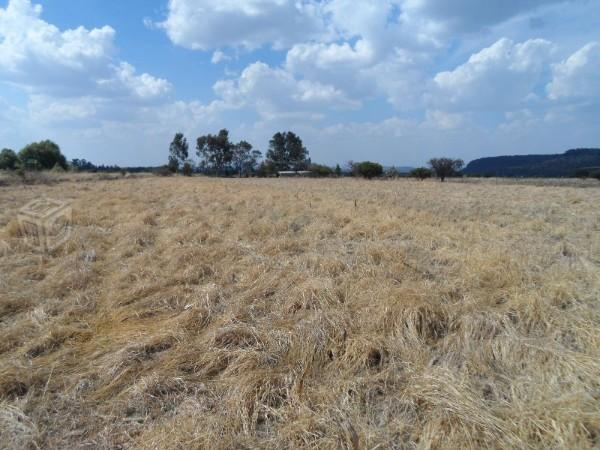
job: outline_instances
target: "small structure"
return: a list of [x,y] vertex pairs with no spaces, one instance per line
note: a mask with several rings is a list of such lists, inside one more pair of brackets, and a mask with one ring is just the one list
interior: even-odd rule
[[312,175],[312,173],[313,172],[304,170],[305,171],[280,171],[278,172],[278,176],[283,177],[307,177]]

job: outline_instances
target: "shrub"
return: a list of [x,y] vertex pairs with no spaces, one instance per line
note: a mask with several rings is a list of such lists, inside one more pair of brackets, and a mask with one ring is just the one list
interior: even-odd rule
[[59,146],[50,140],[47,140],[30,144],[23,148],[19,153],[19,159],[27,169],[35,170],[50,169],[57,165],[58,165],[67,171],[68,166],[66,158],[61,152]]
[[5,148],[0,153],[0,169],[9,170],[13,170],[17,168],[18,160],[18,156],[13,150]]
[[374,162],[369,161],[365,161],[351,164],[353,176],[360,176],[369,179],[383,175],[383,168],[381,164]]
[[182,167],[182,174],[185,176],[192,176],[193,171],[193,167],[190,161],[185,161]]
[[313,175],[321,177],[325,177],[333,175],[334,171],[329,167],[325,165],[315,164],[311,164],[310,168],[309,169],[313,174]]
[[432,172],[430,169],[423,167],[413,169],[410,173],[410,175],[415,178],[417,178],[422,181],[427,178],[429,178],[432,176]]
[[263,161],[258,167],[256,174],[257,176],[262,177],[276,176],[278,173],[276,166],[272,163],[268,161]]

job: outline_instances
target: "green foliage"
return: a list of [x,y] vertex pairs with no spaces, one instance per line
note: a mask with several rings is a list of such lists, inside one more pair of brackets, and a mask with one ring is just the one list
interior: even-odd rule
[[266,177],[277,176],[278,172],[278,171],[275,165],[271,162],[267,160],[260,163],[256,171],[256,175],[260,177]]
[[15,151],[10,149],[6,148],[0,152],[0,170],[16,170],[19,160],[17,155]]
[[209,134],[202,136],[197,139],[197,155],[203,159],[203,165],[207,170],[217,174],[225,174],[229,165],[233,161],[234,146],[229,139],[229,133],[227,129],[223,129],[216,135]]
[[310,165],[309,152],[303,144],[301,138],[292,132],[277,132],[269,142],[269,149],[266,155],[267,160],[276,167],[278,171],[291,170],[295,171],[306,170]]
[[335,175],[339,177],[340,176],[342,175],[342,170],[339,164],[336,164],[335,171]]
[[178,159],[172,158],[170,155],[168,162],[167,166],[166,166],[170,172],[175,173],[179,170],[179,162],[176,160]]
[[425,167],[419,167],[414,169],[410,172],[410,176],[417,178],[422,181],[427,178],[430,178],[432,175],[432,171],[429,169]]
[[381,164],[375,162],[367,161],[361,162],[350,162],[353,176],[360,176],[369,179],[383,175],[383,168]]
[[434,158],[429,161],[429,165],[435,173],[438,178],[443,182],[445,178],[457,175],[464,165],[464,162],[460,159],[453,159],[443,157],[445,158]]
[[243,140],[233,146],[233,151],[232,162],[233,168],[240,177],[249,172],[253,172],[256,168],[258,161],[262,155],[261,151],[254,150],[252,145],[246,141]]
[[84,159],[73,159],[71,162],[71,166],[74,170],[79,171],[93,171],[97,169],[95,165],[92,163]]
[[61,152],[59,146],[50,140],[47,140],[29,144],[19,152],[19,159],[24,167],[27,169],[34,170],[51,169],[57,164],[65,170],[67,170],[68,166],[66,158]]
[[181,132],[175,134],[174,138],[170,145],[169,150],[169,156],[168,165],[169,169],[173,172],[177,172],[180,166],[184,164],[189,155],[188,154],[189,146],[187,140]]
[[192,176],[193,172],[193,166],[191,162],[192,161],[187,160],[185,161],[184,162],[182,168],[182,174],[185,176]]
[[312,173],[313,175],[321,177],[327,177],[333,175],[334,171],[333,169],[325,165],[315,164],[314,163],[310,165],[309,169]]

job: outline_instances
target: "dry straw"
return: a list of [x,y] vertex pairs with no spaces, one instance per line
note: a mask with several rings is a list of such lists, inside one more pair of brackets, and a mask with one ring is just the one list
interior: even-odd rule
[[[600,189],[524,184],[391,181],[164,178],[99,179],[71,180],[65,175],[55,183],[0,186],[0,239],[8,250],[0,255],[0,448],[200,449],[209,448],[597,448],[600,444],[600,347],[598,294],[600,290]],[[20,206],[41,195],[72,202],[74,228],[69,242],[42,259],[24,244],[14,221]]]

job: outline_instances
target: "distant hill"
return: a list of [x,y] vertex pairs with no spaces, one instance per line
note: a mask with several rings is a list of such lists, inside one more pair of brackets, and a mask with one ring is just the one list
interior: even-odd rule
[[470,162],[462,172],[467,175],[496,176],[541,177],[570,177],[585,169],[592,173],[600,170],[600,148],[583,148],[569,150],[562,154],[538,155],[524,155],[489,157],[477,159]]

